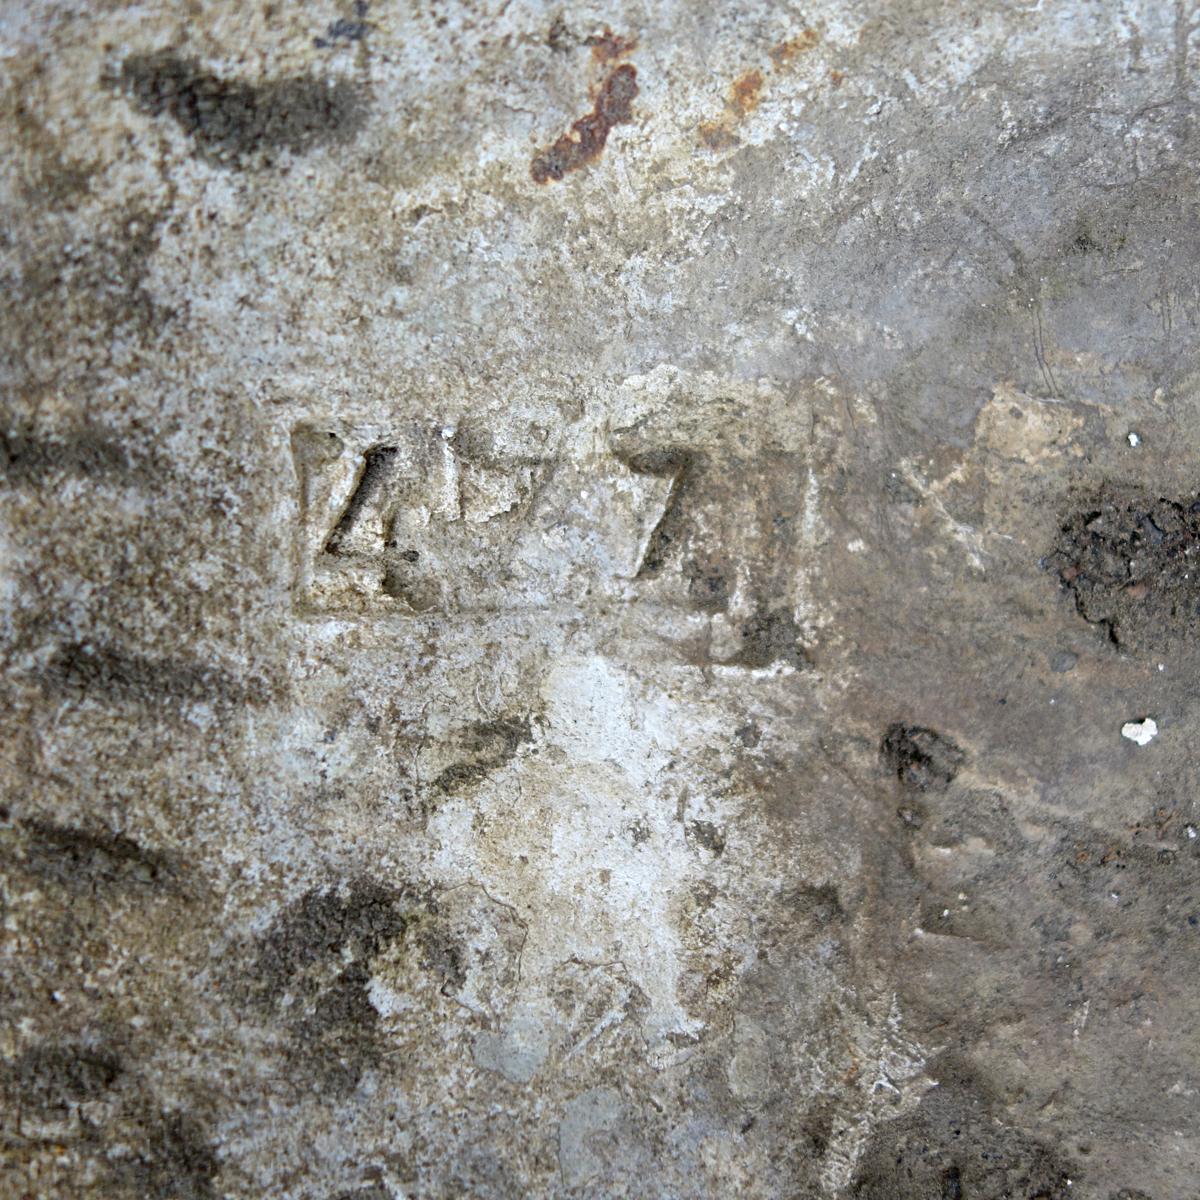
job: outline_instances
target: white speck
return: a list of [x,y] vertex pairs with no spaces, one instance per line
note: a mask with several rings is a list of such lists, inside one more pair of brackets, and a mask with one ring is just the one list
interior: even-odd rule
[[866,549],[866,544],[862,539],[856,538],[847,544],[847,550],[852,553],[860,553]]
[[1121,733],[1123,737],[1135,742],[1138,746],[1146,746],[1158,733],[1158,727],[1156,721],[1152,718],[1146,718],[1141,722],[1127,722],[1122,726]]
[[56,990],[51,993],[52,1000],[56,1003],[64,1003],[64,996],[62,992]]
[[943,919],[949,917],[949,909],[944,909],[941,914]]
[[1117,892],[1111,892],[1110,895],[1113,900],[1119,901],[1121,895]]
[[1157,669],[1161,672],[1165,670],[1165,664],[1159,662]]
[[454,437],[455,431],[453,427],[447,426],[440,429],[441,437],[445,440],[449,440]]
[[1136,447],[1140,444],[1141,440],[1140,436],[1135,431],[1130,431],[1127,436],[1127,439],[1131,447]]
[[1197,836],[1197,831],[1195,827],[1191,825],[1187,825],[1186,830],[1188,838],[1194,840]]

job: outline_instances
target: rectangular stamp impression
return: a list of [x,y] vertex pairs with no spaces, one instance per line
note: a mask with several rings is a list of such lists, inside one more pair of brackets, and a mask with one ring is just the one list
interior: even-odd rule
[[665,522],[668,536],[679,486],[670,453],[652,459],[653,471],[604,447],[595,453],[565,453],[552,445],[498,445],[486,432],[413,421],[400,427],[300,426],[292,431],[291,448],[297,489],[296,598],[299,609],[313,613],[420,614],[523,611],[632,599],[645,592],[647,579],[660,573]]

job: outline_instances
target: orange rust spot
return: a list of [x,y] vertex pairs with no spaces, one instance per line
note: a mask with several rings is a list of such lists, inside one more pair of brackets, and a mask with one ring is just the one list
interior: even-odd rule
[[844,72],[837,70],[830,70],[830,78],[831,82],[834,87],[840,87],[845,78]]
[[780,42],[773,47],[769,53],[772,61],[777,68],[786,65],[799,55],[815,46],[820,39],[818,34],[810,28],[805,30],[797,36]]
[[710,149],[715,150],[728,149],[738,144],[739,140],[731,131],[725,120],[704,122],[699,127],[700,140]]
[[538,183],[562,179],[567,172],[575,170],[598,157],[606,143],[608,135],[614,125],[630,121],[632,114],[632,103],[638,92],[636,68],[628,63],[613,70],[601,86],[592,111],[573,123],[570,131],[558,138],[553,145],[536,156],[531,165],[531,178]]
[[606,26],[602,34],[589,36],[584,43],[591,48],[592,55],[597,62],[604,63],[612,62],[629,54],[637,46],[636,37],[625,38],[615,34]]
[[733,131],[734,126],[757,107],[764,84],[763,73],[757,69],[750,69],[733,82],[722,116],[718,119],[702,123],[699,127],[700,141],[711,150],[723,150],[739,144],[739,140]]
[[[719,119],[702,123],[699,127],[699,138],[703,145],[712,150],[727,149],[740,143],[733,131],[735,125],[755,110],[759,104],[765,81],[763,71],[756,67],[745,72],[734,81],[722,115]],[[774,68],[777,72],[788,64],[799,54],[810,49],[818,43],[819,35],[813,29],[805,29],[801,34],[774,45],[768,53]],[[839,72],[831,72],[836,87],[844,76]]]
[[755,69],[747,72],[733,83],[731,93],[731,106],[738,116],[744,116],[751,112],[757,106],[763,84],[763,76],[759,70]]

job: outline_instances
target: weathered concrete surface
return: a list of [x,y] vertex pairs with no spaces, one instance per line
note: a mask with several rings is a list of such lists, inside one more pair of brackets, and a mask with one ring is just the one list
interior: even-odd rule
[[[883,1200],[1193,1200],[1200,1195],[1196,632],[1200,619],[1197,14],[1187,2],[611,4],[53,3],[3,6],[1,581],[3,1197],[760,1197]],[[1148,718],[1158,733],[1142,746],[1121,731]]]

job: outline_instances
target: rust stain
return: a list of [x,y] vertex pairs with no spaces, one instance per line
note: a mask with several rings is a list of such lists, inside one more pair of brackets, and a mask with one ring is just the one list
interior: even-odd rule
[[610,131],[615,125],[629,121],[632,116],[632,103],[638,93],[636,68],[630,64],[623,64],[610,73],[601,86],[592,111],[573,123],[570,131],[557,139],[553,145],[536,156],[531,165],[531,178],[538,183],[562,179],[567,172],[575,170],[598,157],[605,145]]
[[834,87],[840,87],[845,78],[845,73],[838,70],[830,70],[830,78],[831,82]]
[[738,139],[729,128],[725,120],[704,122],[699,126],[700,139],[709,149],[716,150],[728,149],[738,144]]
[[787,39],[776,44],[769,53],[772,61],[777,68],[787,65],[800,54],[812,49],[820,40],[815,30],[809,28],[793,38]]
[[594,59],[600,63],[609,63],[628,55],[637,45],[636,38],[631,36],[627,38],[614,34],[607,26],[602,34],[589,36],[584,43],[590,47]]
[[731,92],[731,105],[739,116],[744,116],[751,112],[757,106],[764,81],[761,71],[755,69],[747,72],[734,82]]
[[[753,68],[740,75],[733,83],[722,114],[718,119],[700,123],[699,134],[701,143],[710,150],[723,150],[740,144],[735,129],[737,124],[757,108],[766,82],[763,69]],[[772,73],[778,73],[788,66],[798,55],[814,47],[819,41],[819,35],[813,29],[806,29],[799,34],[774,45],[769,52]],[[842,81],[840,73],[835,80],[835,86]]]

